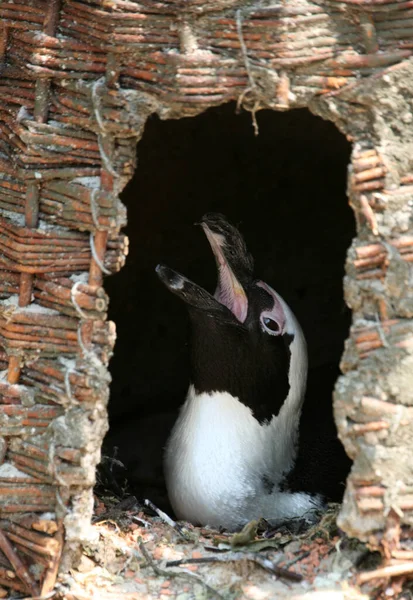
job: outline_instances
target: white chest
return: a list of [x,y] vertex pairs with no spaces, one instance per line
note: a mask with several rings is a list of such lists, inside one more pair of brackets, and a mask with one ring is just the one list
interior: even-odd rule
[[262,475],[271,473],[273,461],[269,427],[260,425],[252,415],[251,410],[227,393],[203,394],[196,396],[194,390],[190,388],[186,402],[182,409],[167,445],[165,462],[168,490],[171,502],[178,516],[194,522],[218,525],[239,520],[239,515],[247,513],[249,505],[253,505],[263,486]]
[[[235,529],[249,521],[261,517],[275,521],[300,516],[314,508],[314,500],[304,493],[292,494],[279,492],[278,485],[284,472],[292,466],[295,454],[295,441],[298,419],[293,419],[290,411],[283,411],[267,425],[260,425],[247,407],[227,393],[202,394],[197,396],[192,386],[167,444],[165,458],[165,471],[169,497],[177,517],[193,523]],[[274,484],[272,493],[268,493],[268,486],[263,483],[263,476]]]

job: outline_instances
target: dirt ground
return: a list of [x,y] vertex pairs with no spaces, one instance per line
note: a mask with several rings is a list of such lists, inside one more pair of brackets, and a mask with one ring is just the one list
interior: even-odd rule
[[382,562],[379,554],[370,552],[363,543],[348,538],[338,530],[335,521],[339,505],[331,505],[319,523],[303,533],[292,533],[285,528],[271,530],[266,523],[251,523],[239,534],[222,533],[206,528],[195,528],[187,524],[177,524],[161,513],[158,517],[153,509],[139,505],[133,496],[121,500],[104,497],[96,500],[92,539],[85,545],[79,565],[68,574],[60,576],[55,593],[50,598],[70,600],[205,600],[209,599],[244,600],[359,600],[393,598],[407,600],[413,598],[405,579],[375,579],[361,587],[357,585],[359,573],[378,568]]

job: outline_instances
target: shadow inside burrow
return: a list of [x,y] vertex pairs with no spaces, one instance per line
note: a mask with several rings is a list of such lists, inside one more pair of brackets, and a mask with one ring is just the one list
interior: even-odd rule
[[309,354],[309,378],[301,425],[301,449],[290,485],[297,489],[323,493],[332,500],[340,501],[350,463],[338,439],[332,415],[332,391],[339,372],[339,361],[352,316],[343,299],[344,256],[355,233],[355,222],[346,197],[346,179],[351,147],[336,127],[303,109],[280,113],[266,110],[258,113],[259,135],[255,138],[249,113],[236,114],[234,103],[207,110],[197,117],[163,121],[155,117],[149,119],[137,148],[138,168],[121,197],[128,210],[127,234],[130,240],[130,252],[124,270],[106,280],[105,287],[110,296],[109,318],[117,323],[117,341],[110,368],[113,379],[109,406],[110,428],[103,447],[104,484],[118,494],[131,492],[139,498],[149,497],[160,507],[169,510],[162,469],[163,448],[188,387],[187,318],[185,307],[165,290],[153,271],[159,262],[164,262],[213,292],[216,281],[215,264],[208,244],[199,228],[193,226],[205,212],[219,211],[240,227],[255,261],[257,275],[279,292],[293,309],[305,333]]

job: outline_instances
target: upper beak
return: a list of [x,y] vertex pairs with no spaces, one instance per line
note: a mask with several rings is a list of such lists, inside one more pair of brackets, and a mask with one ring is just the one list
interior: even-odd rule
[[226,305],[241,323],[245,322],[248,311],[248,299],[244,287],[252,280],[253,264],[252,258],[248,252],[245,242],[238,230],[225,219],[221,214],[209,213],[202,218],[201,225],[210,244],[215,257],[218,271],[218,282],[214,296],[221,304]]
[[243,286],[252,280],[253,262],[247,250],[244,240],[236,228],[227,222],[223,215],[215,214],[205,214],[201,221],[201,225],[210,244],[215,257],[218,271],[218,283],[214,296],[179,273],[164,265],[157,265],[156,271],[161,280],[169,290],[180,297],[191,306],[228,317],[230,317],[229,310],[239,322],[244,323],[248,312],[248,299]]

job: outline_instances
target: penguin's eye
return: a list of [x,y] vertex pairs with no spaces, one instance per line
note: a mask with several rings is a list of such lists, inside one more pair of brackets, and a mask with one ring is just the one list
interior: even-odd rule
[[263,327],[265,331],[271,335],[277,335],[281,333],[281,330],[279,324],[274,320],[268,317],[264,317],[262,320]]

